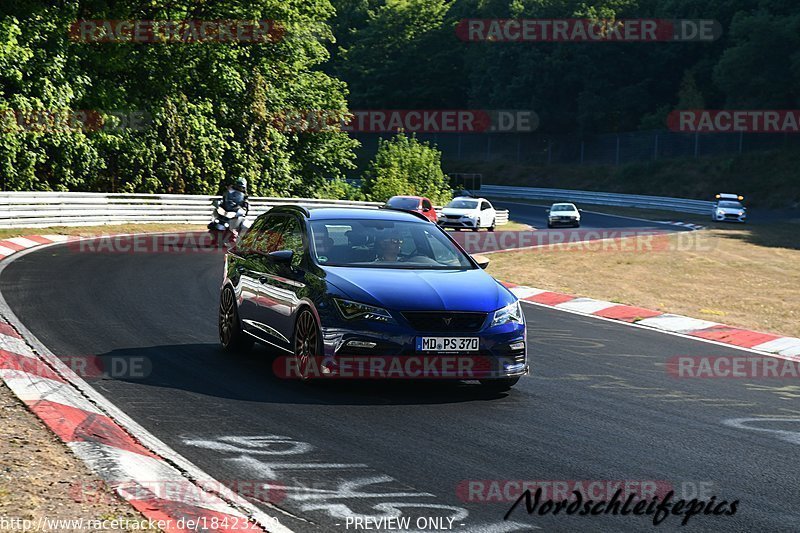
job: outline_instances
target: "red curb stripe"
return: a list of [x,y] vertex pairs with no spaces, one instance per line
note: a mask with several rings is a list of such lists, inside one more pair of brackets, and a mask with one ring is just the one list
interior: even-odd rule
[[760,344],[780,338],[782,337],[777,335],[752,331],[722,325],[691,332],[689,335],[734,345],[746,348],[751,348]]
[[545,292],[524,298],[524,300],[530,301],[547,305],[555,305],[573,300],[577,297],[573,296],[554,292]]
[[0,246],[2,246],[8,248],[15,251],[18,251],[24,250],[28,247],[9,241],[5,240],[1,240],[3,241],[0,241]]
[[49,239],[42,236],[37,235],[33,235],[31,236],[25,236],[24,238],[31,240],[40,244],[49,244],[55,241],[53,241]]
[[65,442],[93,442],[158,459],[160,458],[139,444],[108,416],[90,412],[77,408],[46,400],[26,401],[30,409],[54,432]]
[[664,313],[634,306],[620,305],[617,305],[592,313],[597,316],[628,322],[633,322],[639,319],[648,318],[662,315]]
[[9,324],[0,322],[0,334],[20,339],[22,339],[21,335]]
[[518,287],[519,285],[509,282],[501,281],[500,283],[507,288],[511,288]]
[[[153,498],[146,500],[127,500],[131,505],[147,517],[155,520],[164,520],[172,526],[163,530],[169,533],[206,531],[211,532],[246,532],[251,533],[256,530],[254,525],[242,516],[238,516],[211,510],[174,501]],[[202,519],[196,529],[177,528],[177,521],[184,518],[184,524],[193,519],[197,525],[198,519]],[[212,529],[215,519],[218,527]]]
[[18,371],[59,382],[64,383],[66,382],[48,366],[38,358],[28,357],[15,353],[0,349],[0,368],[10,370]]

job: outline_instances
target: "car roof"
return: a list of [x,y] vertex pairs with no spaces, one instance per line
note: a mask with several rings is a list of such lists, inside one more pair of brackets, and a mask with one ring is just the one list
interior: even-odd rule
[[419,200],[426,199],[425,197],[409,195],[394,195],[396,196],[392,196],[389,200],[393,198],[400,198],[417,199]]
[[[375,220],[404,221],[409,221],[424,222],[416,215],[404,211],[387,209],[358,208],[350,207],[307,207],[308,215],[305,217],[310,220],[362,219]],[[296,214],[296,209],[283,210],[277,207],[272,209],[277,213],[288,211]]]
[[458,196],[460,197],[455,197],[450,201],[459,200],[473,200],[478,201],[482,200],[489,201],[484,198],[480,197],[462,196]]
[[556,206],[563,205],[575,207],[575,204],[570,202],[556,202],[558,203],[553,203],[552,206]]

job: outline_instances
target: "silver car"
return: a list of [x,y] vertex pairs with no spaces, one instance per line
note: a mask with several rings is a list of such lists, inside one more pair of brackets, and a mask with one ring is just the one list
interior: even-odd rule
[[735,194],[720,193],[716,195],[716,200],[713,205],[712,210],[712,220],[721,222],[726,221],[745,223],[747,219],[747,214],[746,209],[742,204],[743,197]]

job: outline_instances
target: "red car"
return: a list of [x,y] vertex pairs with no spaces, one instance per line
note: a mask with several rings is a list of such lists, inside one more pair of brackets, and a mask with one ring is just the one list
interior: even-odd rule
[[392,196],[386,203],[386,207],[396,209],[416,212],[420,213],[434,223],[437,223],[438,217],[432,203],[428,198],[416,196]]

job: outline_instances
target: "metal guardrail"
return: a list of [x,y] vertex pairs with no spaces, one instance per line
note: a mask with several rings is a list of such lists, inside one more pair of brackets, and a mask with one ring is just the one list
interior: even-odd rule
[[[0,192],[0,228],[13,228],[17,227],[36,228],[52,226],[87,226],[130,223],[206,224],[210,219],[212,213],[211,200],[220,196],[163,194],[84,193],[77,192]],[[278,205],[297,204],[310,207],[347,207],[367,209],[374,209],[382,206],[382,202],[365,202],[344,200],[297,198],[249,197],[250,210],[247,218],[251,219]],[[505,224],[509,220],[507,211],[498,211],[496,224]]]
[[705,214],[711,215],[713,202],[709,201],[680,198],[624,194],[562,189],[555,189],[509,186],[483,185],[480,190],[480,194],[484,196],[511,198],[536,199],[602,205],[666,210],[686,213]]

